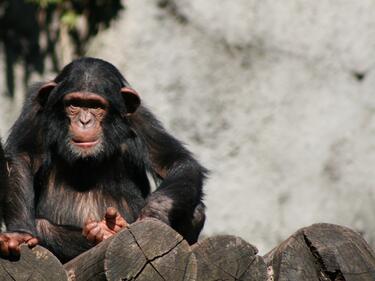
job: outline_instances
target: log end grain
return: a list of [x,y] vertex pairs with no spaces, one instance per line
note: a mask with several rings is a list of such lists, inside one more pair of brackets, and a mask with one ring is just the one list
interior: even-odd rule
[[[108,248],[105,261],[106,275],[109,280],[177,280],[194,280],[196,275],[196,262],[189,245],[180,235],[167,225],[155,219],[148,219],[130,225],[128,229],[117,236]],[[125,246],[117,247],[121,242]]]
[[46,249],[40,246],[37,246],[31,249],[26,245],[21,245],[21,253],[18,259],[8,259],[0,258],[0,280],[15,280],[20,281],[25,280],[51,281],[49,280],[64,281],[68,280],[67,274],[59,260],[50,252]]
[[262,257],[257,255],[258,251],[255,247],[238,237],[225,235],[208,238],[194,245],[193,250],[197,260],[198,269],[197,274],[197,281],[224,280],[241,280],[264,281],[266,280],[266,265]]
[[264,257],[274,280],[295,280],[318,281],[324,280],[347,281],[365,281],[375,280],[375,255],[373,251],[360,234],[348,228],[337,225],[320,223],[299,230],[265,256]]
[[167,225],[155,219],[146,219],[131,225],[110,238],[100,243],[95,247],[77,257],[65,265],[70,277],[72,281],[127,280],[175,280],[173,281],[195,280],[196,274],[196,261],[189,245],[180,235]]

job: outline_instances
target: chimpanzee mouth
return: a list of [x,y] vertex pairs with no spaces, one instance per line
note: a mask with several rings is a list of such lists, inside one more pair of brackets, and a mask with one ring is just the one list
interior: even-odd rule
[[103,152],[103,143],[101,139],[101,138],[92,141],[88,141],[78,140],[71,139],[69,143],[67,143],[68,147],[68,149],[70,153],[64,153],[63,156],[71,162],[71,161],[75,161],[81,159],[85,159],[87,160],[94,159],[98,160],[101,156]]
[[82,141],[74,140],[73,138],[72,142],[74,145],[80,148],[87,149],[89,149],[96,146],[96,145],[99,144],[100,139],[99,141],[99,139],[94,141]]

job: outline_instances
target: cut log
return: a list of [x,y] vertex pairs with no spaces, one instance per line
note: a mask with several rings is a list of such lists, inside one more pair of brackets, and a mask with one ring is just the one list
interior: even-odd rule
[[150,219],[138,222],[131,225],[117,234],[77,257],[65,265],[65,268],[68,272],[71,281],[102,280],[113,280],[162,281],[166,280],[181,281],[195,280],[197,267],[195,258],[188,244],[180,235],[167,225],[157,220]]
[[342,281],[371,281],[375,280],[375,254],[360,234],[348,228],[336,225],[328,224],[314,224],[312,226],[299,230],[280,245],[264,256],[268,266],[269,280],[282,281],[290,280],[321,281],[329,280]]
[[227,236],[219,236],[208,238],[198,243],[193,246],[193,251],[196,257],[198,269],[197,272],[197,281],[231,280],[252,281],[266,281],[266,265],[262,257],[257,255],[258,251],[255,247],[238,237],[226,235]]
[[63,266],[53,254],[46,249],[40,246],[37,246],[31,249],[26,245],[21,245],[21,253],[19,258],[10,260],[8,259],[0,259],[0,280],[35,281],[67,281],[68,278]]

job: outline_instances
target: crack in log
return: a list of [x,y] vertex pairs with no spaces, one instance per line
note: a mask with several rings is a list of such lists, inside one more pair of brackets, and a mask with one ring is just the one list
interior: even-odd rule
[[[228,272],[218,265],[215,265],[217,264],[211,262],[203,256],[201,256],[203,260],[205,260],[206,263],[214,267],[215,267],[226,274],[232,278],[236,281],[241,281],[243,280],[239,279],[240,278],[242,277],[244,273],[246,273],[255,260],[256,255],[254,255],[252,260],[251,261],[249,265],[244,272],[242,272],[241,276],[239,278],[230,273]],[[247,254],[243,254],[234,262],[236,262],[246,256],[247,256]],[[212,241],[208,240],[208,244],[209,243],[212,248],[213,246]]]
[[29,276],[26,281],[28,281],[33,280],[30,278],[32,278],[35,272],[36,271],[32,271],[32,272]]
[[[183,278],[182,280],[186,280],[186,276],[188,268],[190,264],[190,261],[187,261],[185,265],[184,271]],[[192,280],[194,279],[190,278],[188,279],[192,279]]]
[[163,280],[167,281],[155,267],[152,263],[154,261],[167,255],[176,248],[180,244],[184,241],[182,237],[174,246],[173,246],[167,251],[150,259],[148,257],[143,250],[141,246],[138,242],[135,236],[132,232],[131,229],[128,229],[129,232],[132,236],[136,244],[141,251],[144,256],[146,260],[146,262],[144,265],[136,275],[134,278],[130,279],[124,279],[124,281],[127,281],[136,280],[140,275],[143,271],[147,265],[150,265],[155,271]]
[[325,278],[332,281],[345,281],[343,274],[340,269],[337,269],[333,272],[328,270],[324,262],[324,261],[316,247],[313,246],[311,241],[309,239],[305,233],[303,233],[303,236],[304,240],[312,255],[315,259],[316,263],[320,268],[320,272],[323,276]]
[[256,255],[255,255],[252,260],[247,267],[242,273],[239,278],[240,278],[239,281],[243,280],[241,279],[249,270],[254,263],[255,263],[256,259]]
[[[231,277],[237,281],[237,280],[236,276],[234,276],[230,273],[225,270],[219,266],[213,263],[212,263],[204,257],[203,258],[206,262],[206,263],[211,265],[217,268]],[[213,245],[211,240],[208,240],[209,243],[212,248],[213,248]]]
[[265,281],[274,281],[274,273],[273,266],[271,265],[267,267],[267,280]]
[[[185,269],[179,269],[175,267],[163,265],[160,265],[160,267],[169,269],[170,270],[177,272],[180,272],[184,274],[182,279],[180,280],[186,280],[186,278],[188,278],[187,280],[192,280],[196,281],[196,277],[190,277],[186,277],[186,273],[188,273],[185,267]],[[243,280],[239,280],[237,281],[241,281]]]
[[10,273],[7,269],[2,263],[1,266],[2,266],[4,270],[12,280],[16,281],[16,280]]

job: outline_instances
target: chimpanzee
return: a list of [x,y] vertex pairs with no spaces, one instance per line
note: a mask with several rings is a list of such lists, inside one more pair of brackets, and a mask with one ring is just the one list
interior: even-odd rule
[[[166,132],[160,123],[141,103],[139,95],[113,65],[103,60],[88,57],[75,60],[66,66],[53,81],[36,85],[31,89],[20,116],[13,126],[5,147],[10,168],[9,184],[4,205],[7,232],[0,234],[0,252],[4,255],[19,255],[19,244],[26,242],[30,247],[38,243],[51,250],[63,263],[117,232],[129,223],[149,217],[159,219],[181,233],[190,244],[196,242],[205,220],[202,186],[208,172],[178,140]],[[149,180],[153,176],[159,185],[155,191],[151,193]]]
[[5,158],[5,156],[1,140],[0,139],[0,229],[2,228],[3,224],[3,204],[1,204],[1,202],[4,202],[4,198],[6,190],[7,184],[7,166]]

